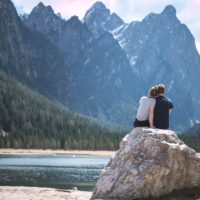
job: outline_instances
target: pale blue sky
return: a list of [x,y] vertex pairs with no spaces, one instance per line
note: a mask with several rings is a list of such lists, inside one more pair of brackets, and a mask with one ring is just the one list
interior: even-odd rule
[[[151,12],[159,13],[163,10],[166,5],[171,4],[176,8],[177,12],[177,16],[182,23],[186,24],[192,33],[195,38],[197,48],[200,53],[200,22],[199,24],[200,18],[200,0],[101,0],[112,12],[116,12],[125,22],[128,22],[137,20],[141,20],[147,15]],[[13,2],[17,8],[21,12],[25,12],[30,13],[33,7],[37,5],[41,1],[46,5],[51,5],[56,13],[61,13],[62,17],[66,19],[74,15],[78,15],[81,20],[85,13],[97,0],[13,0]]]

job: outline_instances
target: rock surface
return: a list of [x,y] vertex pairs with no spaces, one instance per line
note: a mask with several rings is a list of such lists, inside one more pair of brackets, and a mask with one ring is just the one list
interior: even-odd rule
[[178,138],[175,133],[169,130],[152,129],[144,128],[136,128],[131,133],[124,137],[120,144],[120,148],[102,172],[94,190],[92,197],[92,199],[124,199],[128,200],[152,197],[159,197],[163,195],[168,194],[175,190],[179,190],[187,188],[191,188],[200,186],[200,158],[197,156],[195,151],[188,147],[180,140]]

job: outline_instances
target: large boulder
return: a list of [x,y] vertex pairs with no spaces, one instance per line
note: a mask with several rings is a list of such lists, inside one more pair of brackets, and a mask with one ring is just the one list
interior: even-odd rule
[[175,133],[169,130],[165,130],[144,128],[135,128],[132,132],[124,137],[120,144],[120,148],[115,155],[110,161],[102,172],[95,188],[91,199],[117,199],[130,200],[151,197],[158,197],[169,193],[175,190],[179,190],[187,188],[192,188],[200,185],[200,158],[198,158],[195,151],[187,146],[179,139]]

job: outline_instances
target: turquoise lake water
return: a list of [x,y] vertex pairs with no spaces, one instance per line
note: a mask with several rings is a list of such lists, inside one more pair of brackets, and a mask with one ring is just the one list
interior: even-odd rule
[[107,164],[110,159],[109,157],[97,156],[71,155],[61,155],[57,154],[47,155],[31,155],[11,154],[7,155],[0,155],[0,186],[28,186],[45,187],[60,188],[71,189],[76,186],[79,190],[90,191],[92,190],[96,182],[103,167]]

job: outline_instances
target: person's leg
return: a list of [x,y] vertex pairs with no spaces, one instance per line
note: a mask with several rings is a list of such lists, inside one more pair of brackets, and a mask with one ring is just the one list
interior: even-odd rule
[[150,127],[149,120],[141,121],[140,121],[136,119],[135,118],[134,125],[135,129],[137,127]]
[[136,119],[135,118],[134,125],[135,129],[137,127],[141,127],[140,121]]
[[147,121],[144,121],[143,126],[146,127],[150,127],[150,125],[149,120],[145,120]]
[[144,120],[146,121],[140,121],[140,127],[150,127],[149,120]]

